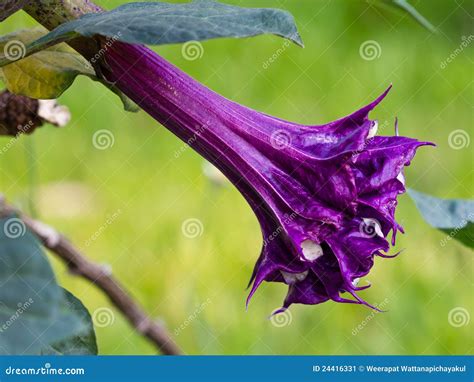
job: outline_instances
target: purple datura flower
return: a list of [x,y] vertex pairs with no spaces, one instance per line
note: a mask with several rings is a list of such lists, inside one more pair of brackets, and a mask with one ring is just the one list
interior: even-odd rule
[[[374,256],[388,257],[389,243],[386,236],[392,231],[392,245],[397,231],[403,230],[394,217],[398,194],[405,192],[403,167],[409,164],[419,146],[429,144],[405,137],[395,136],[388,137],[376,136],[377,122],[369,119],[368,114],[385,96],[390,88],[373,102],[348,116],[324,125],[309,126],[292,123],[255,111],[226,99],[207,88],[187,75],[146,47],[115,42],[107,52],[104,75],[147,112],[221,170],[244,196],[256,215],[262,228],[264,245],[251,278],[252,287],[247,303],[262,281],[286,283],[289,288],[282,310],[294,303],[317,304],[328,300],[369,305],[358,296],[356,292],[368,286],[357,287],[358,279],[368,274],[374,262]],[[354,299],[341,296],[345,292],[351,294]]]

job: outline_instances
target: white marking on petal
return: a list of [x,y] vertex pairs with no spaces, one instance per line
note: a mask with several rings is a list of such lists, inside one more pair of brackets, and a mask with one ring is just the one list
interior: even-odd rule
[[284,271],[280,271],[284,279],[287,284],[293,284],[297,282],[302,281],[307,277],[308,273],[308,271],[306,271],[299,273],[291,273]]
[[402,170],[397,176],[396,179],[400,181],[404,186],[405,184],[405,178]]
[[360,278],[355,278],[352,280],[352,284],[355,288],[357,286],[360,280]]
[[40,117],[47,122],[59,127],[63,127],[71,120],[71,115],[69,109],[65,106],[58,104],[56,100],[50,100],[52,99],[44,100],[39,100],[38,115]]
[[314,261],[323,255],[323,251],[321,246],[313,241],[311,240],[306,240],[301,243],[302,253],[303,251],[303,256],[306,260],[313,261]]
[[367,137],[367,139],[373,138],[377,133],[378,127],[378,121],[372,121],[372,124],[369,130]]

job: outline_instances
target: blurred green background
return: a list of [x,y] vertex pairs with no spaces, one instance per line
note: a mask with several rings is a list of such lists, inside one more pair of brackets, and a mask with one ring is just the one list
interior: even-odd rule
[[[1,157],[0,168],[0,188],[9,200],[29,210],[28,198],[33,198],[39,217],[62,231],[93,260],[108,265],[151,315],[162,322],[187,354],[451,354],[472,353],[472,322],[457,328],[448,318],[460,309],[466,320],[473,311],[473,253],[453,240],[442,246],[445,235],[427,226],[408,197],[402,195],[397,215],[407,234],[400,235],[395,250],[406,249],[395,259],[376,259],[375,268],[363,283],[370,281],[373,286],[360,296],[388,311],[380,314],[361,306],[329,302],[315,306],[294,305],[283,321],[270,321],[267,316],[282,303],[287,290],[283,285],[263,284],[245,311],[246,286],[262,244],[257,220],[239,193],[230,184],[218,185],[203,174],[203,160],[145,113],[125,113],[116,97],[98,84],[81,77],[60,101],[70,107],[74,120],[65,128],[44,127],[31,137],[23,137]],[[441,197],[473,198],[473,144],[456,150],[449,145],[448,136],[458,128],[472,135],[473,115],[472,46],[463,49],[444,69],[441,64],[460,47],[463,37],[472,39],[472,1],[412,2],[439,30],[438,34],[429,33],[407,15],[363,1],[264,0],[243,2],[227,1],[232,4],[285,8],[294,14],[306,47],[301,49],[271,35],[243,40],[228,39],[205,42],[202,58],[192,61],[185,59],[180,46],[158,47],[158,52],[201,82],[229,98],[253,108],[295,122],[319,124],[344,116],[372,100],[393,82],[393,90],[371,116],[380,120],[380,134],[392,134],[394,118],[398,117],[401,134],[435,142],[438,148],[422,148],[406,174],[408,186]],[[155,349],[135,332],[94,286],[71,275],[51,256],[60,282],[82,300],[97,320],[106,307],[115,313],[113,321],[97,327],[100,354],[155,354]],[[94,133],[102,128],[112,131],[115,144],[106,150],[97,150],[92,143]],[[0,25],[2,34],[35,24],[21,12]],[[182,234],[182,225],[188,218],[202,221],[202,235],[191,239]],[[373,60],[364,60],[359,51],[362,44],[374,40],[380,48]],[[97,1],[109,9],[126,1]],[[267,60],[278,51],[278,58],[265,69]]]

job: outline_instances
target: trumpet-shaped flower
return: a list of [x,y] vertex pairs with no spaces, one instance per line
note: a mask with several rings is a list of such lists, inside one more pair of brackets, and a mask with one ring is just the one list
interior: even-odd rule
[[392,245],[397,231],[403,231],[395,219],[397,196],[405,191],[403,169],[413,158],[418,147],[428,143],[405,137],[395,136],[388,137],[376,136],[377,122],[368,118],[368,114],[385,96],[389,89],[371,103],[348,116],[324,125],[307,126],[289,122],[255,111],[224,98],[199,83],[147,48],[139,46],[115,42],[107,52],[103,66],[104,76],[161,123],[222,171],[244,196],[258,218],[263,234],[263,247],[251,278],[250,298],[263,281],[285,283],[289,287],[283,309],[293,303],[316,304],[329,300],[366,304],[356,292],[368,286],[357,286],[358,279],[367,275],[373,265],[375,256],[385,257],[390,245],[386,237],[392,232]]

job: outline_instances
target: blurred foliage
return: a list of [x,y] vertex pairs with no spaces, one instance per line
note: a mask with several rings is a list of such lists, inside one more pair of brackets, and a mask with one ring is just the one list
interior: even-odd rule
[[397,8],[402,11],[408,13],[411,17],[428,30],[432,32],[436,32],[436,28],[421,14],[417,10],[409,1],[405,0],[382,0],[383,4]]
[[[361,293],[366,300],[383,307],[386,313],[375,313],[364,307],[327,302],[317,306],[291,306],[291,323],[278,328],[267,316],[282,303],[286,290],[282,285],[264,284],[245,311],[246,286],[262,242],[256,218],[233,186],[215,187],[202,173],[202,159],[144,113],[124,113],[117,98],[99,84],[81,77],[60,100],[72,109],[73,122],[65,129],[44,128],[35,134],[39,177],[37,205],[42,218],[63,231],[93,260],[112,265],[113,271],[154,316],[163,321],[186,352],[194,354],[456,354],[472,352],[472,325],[452,325],[453,309],[473,313],[472,284],[472,252],[452,240],[441,246],[445,235],[427,226],[407,196],[400,197],[398,216],[407,233],[399,236],[395,250],[406,249],[396,259],[377,259],[372,273],[360,283],[371,282],[373,287]],[[449,135],[454,129],[472,130],[472,46],[459,51],[463,39],[472,36],[472,9],[467,1],[412,2],[440,33],[432,34],[403,13],[389,12],[364,1],[258,0],[244,5],[285,8],[294,14],[306,47],[302,49],[270,36],[241,40],[227,39],[203,43],[203,56],[196,61],[185,60],[181,46],[159,47],[159,53],[214,90],[238,102],[276,116],[303,123],[322,123],[344,116],[372,100],[392,82],[395,88],[371,116],[379,119],[380,134],[392,134],[394,119],[397,115],[401,134],[435,142],[438,148],[422,148],[406,174],[408,186],[445,198],[473,198],[472,145],[456,150],[449,145]],[[27,200],[28,165],[24,155],[25,137],[1,152],[0,188],[9,199],[21,204]],[[101,354],[151,354],[155,350],[117,314],[111,325],[96,328]],[[91,284],[70,276],[57,261],[53,262],[62,284],[84,302],[91,312],[110,304]],[[0,25],[2,34],[34,24],[29,16],[19,13]],[[199,218],[204,228],[201,236],[190,240],[180,230],[185,219]],[[113,132],[113,146],[103,151],[93,147],[93,134],[102,128]],[[366,41],[375,41],[380,48],[372,61],[361,58],[360,50]],[[98,1],[109,9],[126,1]]]

